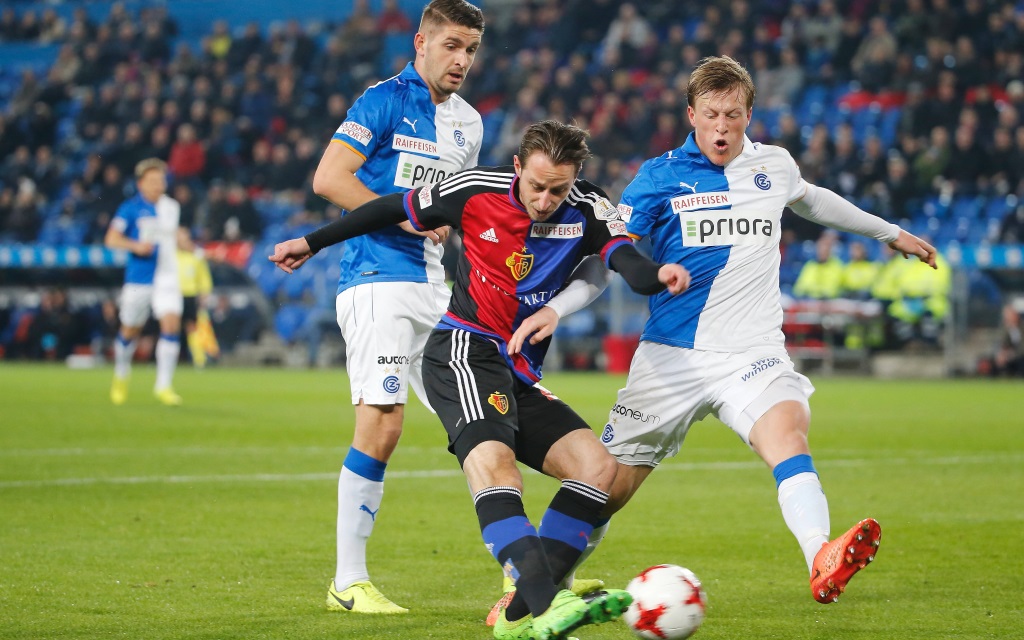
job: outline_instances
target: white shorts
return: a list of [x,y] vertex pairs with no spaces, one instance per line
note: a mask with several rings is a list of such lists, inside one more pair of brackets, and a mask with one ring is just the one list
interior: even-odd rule
[[774,347],[750,350],[742,353],[725,353],[693,350],[644,341],[640,343],[631,363],[626,387],[620,391],[601,436],[607,450],[623,464],[653,466],[678,452],[691,425],[712,413],[734,431],[748,446],[751,427],[772,406],[787,399],[806,403],[815,389],[806,377],[796,372],[785,350]]
[[142,327],[148,318],[151,309],[154,317],[160,319],[169,314],[182,315],[183,311],[183,297],[179,289],[170,287],[156,287],[152,285],[132,284],[125,284],[122,289],[119,306],[119,319],[122,324],[129,327]]
[[337,319],[346,343],[346,368],[350,378],[352,402],[355,406],[361,399],[365,404],[384,405],[406,404],[408,397],[408,386],[410,382],[419,400],[429,407],[423,387],[421,372],[423,350],[429,335],[447,309],[451,293],[447,285],[432,283],[386,282],[353,286],[341,292],[336,299]]

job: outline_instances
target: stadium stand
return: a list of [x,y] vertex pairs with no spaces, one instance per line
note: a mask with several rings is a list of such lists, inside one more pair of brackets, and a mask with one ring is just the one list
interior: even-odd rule
[[[543,117],[575,120],[591,129],[594,154],[584,173],[616,198],[644,158],[682,142],[690,127],[682,115],[688,70],[705,54],[731,54],[749,67],[761,92],[749,133],[755,141],[785,145],[800,163],[807,179],[839,192],[865,208],[933,239],[972,283],[986,282],[990,267],[1016,268],[1020,237],[1007,234],[1024,192],[1024,7],[1012,1],[940,3],[941,11],[928,11],[930,3],[735,1],[729,3],[544,1],[528,3],[495,0],[481,3],[488,18],[487,39],[463,95],[482,111],[488,135],[481,164],[503,164],[523,122]],[[310,179],[324,145],[362,88],[392,73],[410,54],[412,34],[396,16],[380,17],[382,2],[310,0],[282,5],[201,0],[98,2],[13,2],[0,9],[0,242],[8,247],[88,245],[99,241],[113,210],[131,189],[131,165],[144,156],[168,157],[194,196],[192,224],[196,237],[209,246],[248,244],[247,259],[237,262],[281,310],[311,303],[313,282],[323,282],[331,260],[311,261],[308,276],[284,279],[262,260],[275,241],[297,236],[340,212],[312,195]],[[783,290],[789,292],[818,230],[791,216],[782,270]],[[604,325],[582,320],[564,328],[567,339]],[[401,0],[397,5],[415,26],[422,2]],[[969,292],[993,290],[991,281]]]

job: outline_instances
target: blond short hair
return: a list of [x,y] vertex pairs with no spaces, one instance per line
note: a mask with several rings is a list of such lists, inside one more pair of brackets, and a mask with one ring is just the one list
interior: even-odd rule
[[727,93],[737,88],[742,89],[746,96],[745,104],[748,110],[752,108],[756,92],[753,81],[749,73],[740,63],[728,56],[714,56],[701,59],[690,75],[687,91],[687,102],[690,107],[695,107],[697,98],[709,94]]
[[134,169],[134,174],[136,179],[140,179],[148,172],[152,170],[157,170],[166,173],[167,169],[167,163],[160,159],[154,157],[144,159],[137,163]]

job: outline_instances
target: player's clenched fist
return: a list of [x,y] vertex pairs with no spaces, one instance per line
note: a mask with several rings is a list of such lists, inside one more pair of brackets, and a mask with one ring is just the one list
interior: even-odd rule
[[297,238],[276,244],[274,254],[269,256],[269,260],[275,263],[279,268],[288,273],[293,273],[294,270],[302,266],[313,254],[305,238]]
[[658,278],[661,283],[665,284],[668,291],[674,295],[682,292],[689,286],[691,278],[689,271],[680,265],[675,263],[669,263],[661,266],[658,272]]

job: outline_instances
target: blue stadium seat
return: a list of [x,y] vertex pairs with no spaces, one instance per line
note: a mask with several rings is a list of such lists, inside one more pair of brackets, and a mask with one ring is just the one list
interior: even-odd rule
[[986,199],[982,196],[962,196],[955,198],[950,209],[950,213],[953,218],[960,219],[973,219],[979,217],[984,209]]
[[989,219],[993,219],[1002,220],[1016,204],[1016,196],[1007,196],[1005,197],[994,197],[989,199],[985,207],[985,216]]
[[274,325],[277,333],[285,342],[294,342],[304,322],[309,309],[303,305],[297,304],[286,304],[277,311],[274,318]]
[[886,147],[890,147],[895,144],[897,136],[898,127],[902,113],[902,109],[897,107],[885,110],[878,125],[877,133]]
[[288,275],[281,271],[271,262],[264,260],[251,261],[247,269],[249,275],[269,298],[274,299],[283,281],[283,276]]
[[950,203],[944,199],[937,195],[931,195],[925,198],[921,211],[926,217],[933,218],[944,218],[948,216],[950,207]]
[[291,274],[286,274],[280,286],[279,291],[286,300],[297,301],[302,300],[307,293],[312,293],[312,288],[316,272],[315,268],[304,267]]
[[394,64],[396,58],[400,58],[409,59],[413,49],[413,32],[407,32],[405,33],[392,33],[385,35],[381,52],[379,56],[379,71],[382,77],[390,77],[395,73]]

